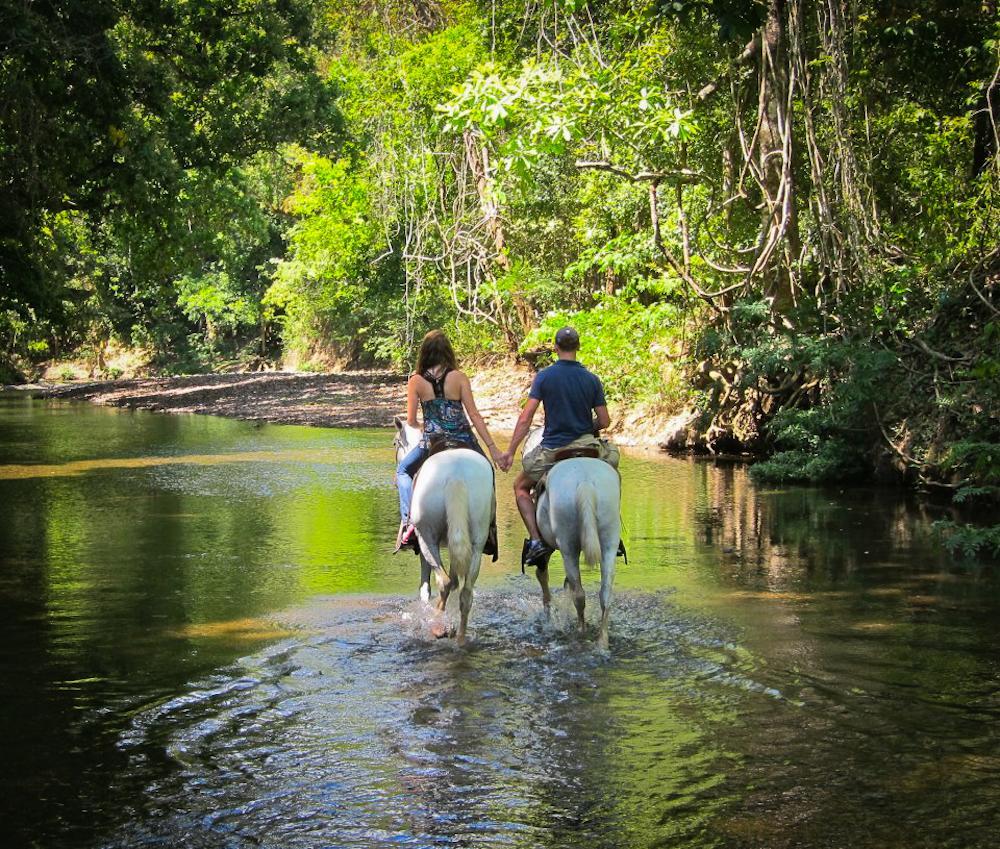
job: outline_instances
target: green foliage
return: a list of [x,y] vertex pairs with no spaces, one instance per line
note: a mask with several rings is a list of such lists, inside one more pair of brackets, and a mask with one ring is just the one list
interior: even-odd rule
[[645,234],[627,233],[604,240],[596,240],[596,244],[584,248],[576,261],[566,267],[565,276],[568,281],[578,280],[584,283],[590,283],[590,289],[595,290],[601,285],[632,297],[647,295],[653,298],[667,296],[675,289],[671,284],[652,274],[656,266],[651,239]]
[[260,318],[260,304],[238,288],[224,270],[196,276],[183,276],[177,283],[177,303],[189,320],[204,323],[207,335],[211,339],[221,332],[230,334],[242,326],[255,324]]
[[346,160],[332,160],[299,150],[295,156],[301,175],[295,192],[288,201],[288,208],[298,219],[290,231],[288,256],[277,263],[272,284],[264,299],[264,305],[284,312],[284,332],[287,345],[307,347],[318,340],[341,346],[351,344],[363,328],[365,317],[363,306],[376,279],[371,264],[379,250],[381,233],[371,208],[370,187],[363,172]]
[[[221,264],[233,281],[255,276],[254,266],[238,269],[221,259],[219,232],[240,230],[259,219],[251,204],[237,202],[229,190],[244,178],[234,179],[259,154],[295,137],[325,146],[334,138],[337,125],[328,87],[317,72],[317,46],[324,36],[313,0],[246,0],[237,4],[203,0],[128,5],[63,1],[10,7],[4,28],[18,34],[0,67],[0,89],[6,106],[0,115],[0,175],[5,186],[0,211],[0,271],[6,308],[50,327],[54,349],[79,344],[91,335],[113,333],[128,343],[134,325],[143,339],[156,341],[166,356],[175,354],[191,328],[177,304],[176,281],[209,273]],[[251,262],[276,233],[268,226],[257,242],[232,247]],[[0,324],[8,345],[15,329]]]
[[573,312],[553,312],[548,314],[538,328],[526,337],[521,349],[551,348],[555,332],[567,323],[577,328],[581,338],[579,358],[602,378],[608,399],[620,402],[642,400],[665,402],[675,401],[680,390],[679,377],[672,369],[668,354],[674,344],[679,320],[677,307],[663,303],[646,306],[628,299],[606,296],[600,298],[594,308]]
[[664,87],[650,87],[642,64],[627,64],[611,69],[599,65],[578,67],[571,71],[556,62],[523,61],[515,74],[506,74],[494,63],[487,63],[474,70],[463,84],[452,88],[452,99],[440,107],[446,132],[460,133],[470,131],[482,135],[495,146],[497,158],[503,171],[522,183],[529,180],[545,157],[559,157],[575,151],[583,153],[597,145],[606,154],[618,154],[616,161],[623,167],[642,168],[671,161],[677,145],[692,138],[698,127],[691,110],[683,109]]
[[942,538],[946,547],[955,555],[968,559],[972,559],[989,553],[994,557],[1000,557],[1000,525],[982,526],[948,520],[942,520],[934,523],[934,529]]
[[[958,478],[960,482],[953,499],[958,504],[975,503],[983,503],[994,505],[1000,502],[1000,441],[989,442],[971,439],[961,439],[950,446],[941,463],[942,469]],[[994,530],[1000,534],[1000,525]]]
[[879,435],[875,418],[877,407],[891,384],[895,357],[886,351],[861,342],[850,343],[831,337],[796,337],[772,341],[744,350],[747,366],[743,385],[756,386],[762,380],[767,386],[787,375],[801,374],[800,381],[814,382],[821,393],[819,404],[805,408],[785,407],[771,421],[768,433],[776,449],[772,457],[754,465],[751,472],[756,480],[772,482],[802,482],[815,483],[861,479],[869,474]]

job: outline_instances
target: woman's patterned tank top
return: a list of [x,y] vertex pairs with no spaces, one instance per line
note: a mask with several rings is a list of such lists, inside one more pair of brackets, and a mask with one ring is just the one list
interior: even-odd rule
[[443,434],[450,438],[470,442],[475,439],[460,399],[453,400],[445,398],[444,393],[445,378],[451,369],[447,369],[436,379],[431,372],[425,372],[422,376],[432,384],[435,398],[421,402],[422,406],[424,437],[422,444],[426,447],[427,437],[432,434]]

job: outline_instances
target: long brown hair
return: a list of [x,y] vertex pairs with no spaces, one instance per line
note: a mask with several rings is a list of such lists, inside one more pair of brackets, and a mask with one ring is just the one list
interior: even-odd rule
[[417,358],[416,367],[416,373],[421,374],[437,366],[442,365],[449,369],[457,369],[457,358],[449,340],[443,330],[437,329],[427,333],[422,341]]

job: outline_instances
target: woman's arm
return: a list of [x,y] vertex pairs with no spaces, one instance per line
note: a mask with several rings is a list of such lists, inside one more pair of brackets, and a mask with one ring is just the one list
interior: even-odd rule
[[464,407],[474,428],[483,440],[495,463],[499,463],[500,459],[504,456],[492,438],[484,421],[476,406],[469,379],[465,374],[460,372],[461,388],[461,399]]
[[539,399],[529,397],[517,420],[510,444],[507,452],[512,458],[520,444],[526,437],[530,430],[534,415],[540,403]]
[[407,385],[407,424],[411,427],[419,429],[420,427],[417,420],[417,410],[419,405],[418,401],[417,388],[418,375],[414,374],[410,376]]

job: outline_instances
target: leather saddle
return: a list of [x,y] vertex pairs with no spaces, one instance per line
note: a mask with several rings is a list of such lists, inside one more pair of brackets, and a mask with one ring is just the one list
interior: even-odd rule
[[[600,452],[598,448],[593,446],[579,446],[577,447],[568,447],[557,450],[553,456],[553,466],[563,460],[578,458],[589,458],[600,459]],[[547,481],[548,475],[552,472],[550,467],[542,476],[533,488],[534,495],[536,501],[544,491],[547,485]]]
[[461,448],[470,449],[469,443],[461,440],[450,437],[444,434],[436,434],[428,435],[429,452],[428,456],[432,456],[443,451]]
[[589,458],[600,459],[600,453],[599,448],[588,446],[582,446],[580,447],[569,447],[558,450],[554,455],[554,461],[557,462],[568,459],[581,458]]

